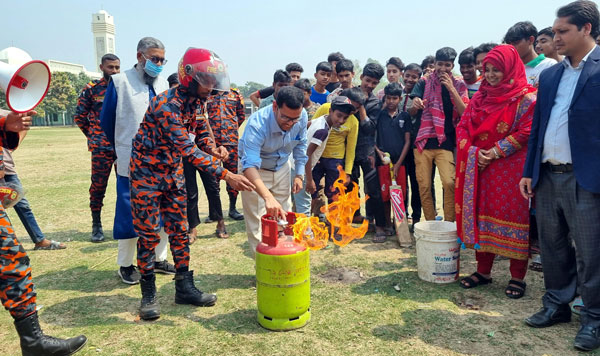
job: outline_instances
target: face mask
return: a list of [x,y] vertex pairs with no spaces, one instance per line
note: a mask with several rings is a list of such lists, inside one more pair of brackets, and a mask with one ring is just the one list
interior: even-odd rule
[[159,66],[154,63],[149,59],[146,59],[144,70],[148,75],[152,77],[156,77],[162,72],[163,68],[163,65]]

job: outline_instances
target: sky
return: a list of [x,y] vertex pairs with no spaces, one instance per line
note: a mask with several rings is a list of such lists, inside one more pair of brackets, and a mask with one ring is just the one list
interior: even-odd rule
[[95,70],[94,44],[91,29],[92,14],[103,8],[114,17],[116,30],[116,55],[121,58],[122,70],[135,65],[137,41],[144,36],[154,36],[165,43],[167,63],[164,71],[165,77],[176,71],[177,63],[188,47],[210,48],[227,63],[231,81],[240,85],[248,81],[270,84],[275,70],[284,68],[287,63],[298,62],[305,68],[304,77],[312,77],[317,63],[326,60],[329,53],[339,50],[348,58],[365,64],[368,58],[376,59],[383,64],[392,56],[400,57],[405,64],[413,62],[420,63],[424,57],[445,46],[454,47],[458,52],[470,46],[476,46],[484,42],[500,42],[507,29],[518,21],[530,20],[539,30],[552,25],[557,8],[570,2],[553,0],[453,1],[446,0],[412,1],[296,0],[230,1],[178,0],[167,1],[79,0],[32,0],[12,1],[5,0],[3,6],[3,32],[0,38],[0,49],[13,46],[23,49],[35,59],[51,59],[82,64],[89,70]]

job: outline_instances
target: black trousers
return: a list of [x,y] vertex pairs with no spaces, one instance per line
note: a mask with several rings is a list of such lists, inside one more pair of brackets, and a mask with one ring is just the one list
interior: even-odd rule
[[555,308],[569,303],[574,298],[579,287],[584,306],[581,311],[581,324],[600,328],[600,257],[600,230],[597,225],[600,220],[600,194],[587,191],[577,183],[574,172],[554,173],[542,166],[540,180],[535,190],[536,206],[536,215],[546,291],[543,300],[544,306]]
[[200,224],[200,221],[198,207],[198,186],[196,176],[197,168],[190,163],[185,159],[183,159],[184,177],[185,177],[187,196],[187,215],[189,230],[193,229]]
[[219,182],[214,175],[207,173],[203,171],[199,171],[200,177],[202,181],[208,201],[209,207],[209,218],[214,221],[218,221],[223,219],[222,205],[220,198],[220,189]]
[[[376,169],[371,166],[371,161],[367,158],[355,160],[351,176],[352,181],[358,184],[361,170],[362,170],[364,189],[369,198],[366,202],[366,210],[367,216],[373,216],[375,219],[376,226],[381,227],[385,227],[386,225],[383,203],[381,199],[380,189],[381,187]],[[360,209],[356,212],[359,214]]]

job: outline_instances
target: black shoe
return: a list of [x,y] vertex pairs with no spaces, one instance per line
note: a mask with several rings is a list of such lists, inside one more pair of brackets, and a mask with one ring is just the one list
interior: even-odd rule
[[130,285],[134,285],[139,283],[141,276],[137,269],[132,265],[128,267],[120,267],[118,271],[118,274],[121,278],[123,282]]
[[174,279],[176,288],[175,303],[178,304],[189,304],[206,307],[215,305],[217,299],[217,295],[202,292],[195,287],[193,277],[193,271],[189,271],[185,272],[180,272],[176,274]]
[[36,312],[19,321],[15,321],[15,326],[20,338],[20,343],[23,356],[65,356],[72,355],[82,349],[88,339],[83,335],[68,339],[63,339],[55,338],[50,336],[44,335],[39,324],[38,317]]
[[244,218],[243,214],[239,213],[235,208],[229,210],[229,217],[233,219],[238,221],[240,220],[244,220]]
[[587,325],[585,326],[581,326],[575,338],[574,347],[580,350],[585,351],[591,351],[596,349],[600,347],[600,327],[594,327]]
[[139,315],[142,320],[154,320],[160,318],[160,307],[158,303],[156,295],[155,276],[153,273],[152,276],[147,279],[143,278],[140,279],[140,283],[142,294],[142,299],[140,304]]
[[174,265],[169,263],[166,259],[165,261],[155,262],[154,265],[154,269],[155,273],[160,273],[164,274],[173,275],[177,272]]
[[209,217],[208,217],[206,218],[205,218],[203,222],[206,224],[208,224],[216,222],[217,221],[213,220]]
[[101,223],[96,223],[92,225],[91,243],[92,242],[96,243],[103,242],[105,239]]
[[571,311],[568,305],[564,305],[557,309],[545,307],[541,308],[538,312],[534,314],[525,320],[526,324],[532,327],[539,328],[549,327],[556,324],[561,323],[566,323],[571,321]]
[[103,242],[105,238],[104,235],[101,222],[100,215],[101,217],[100,212],[92,212],[92,216],[93,222],[92,227],[91,242],[97,243],[99,242]]

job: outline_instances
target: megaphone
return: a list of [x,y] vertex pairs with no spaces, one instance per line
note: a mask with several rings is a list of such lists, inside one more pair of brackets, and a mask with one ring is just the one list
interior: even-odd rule
[[19,113],[24,113],[30,111],[38,105],[46,95],[50,85],[51,73],[47,64],[39,60],[33,60],[17,66],[10,65],[0,61],[0,87],[5,91],[7,104],[12,111]]

